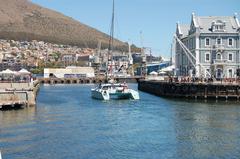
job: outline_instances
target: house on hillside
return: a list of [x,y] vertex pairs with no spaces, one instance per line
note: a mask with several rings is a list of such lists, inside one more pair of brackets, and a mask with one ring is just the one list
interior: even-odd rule
[[67,54],[62,54],[60,58],[61,59],[61,63],[62,62],[67,66],[73,64],[75,61],[76,63],[76,55],[75,54],[71,54],[65,53]]
[[237,15],[231,16],[196,16],[193,12],[191,19],[191,23],[186,25],[177,23],[176,36],[176,43],[175,54],[177,74],[183,76],[187,76],[191,74],[197,77],[208,77],[210,76],[218,78],[232,78],[240,75],[240,26],[239,21]]
[[0,71],[7,70],[5,69],[10,69],[14,71],[18,71],[21,70],[21,69],[23,66],[20,61],[21,60],[16,59],[13,57],[6,57],[2,59],[0,63]]
[[76,56],[76,61],[79,62],[84,66],[91,66],[91,63],[93,59],[93,56],[89,54],[80,54]]

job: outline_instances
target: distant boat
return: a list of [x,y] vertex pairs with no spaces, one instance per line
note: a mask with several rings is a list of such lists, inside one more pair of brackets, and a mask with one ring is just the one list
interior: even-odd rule
[[[110,81],[109,82],[105,84],[101,84],[95,88],[93,89],[91,89],[92,98],[98,99],[101,100],[120,99],[133,99],[135,100],[140,99],[138,91],[128,88],[127,84],[125,82],[123,83],[114,83],[114,77],[110,77]],[[112,63],[113,59],[111,59],[110,73],[110,75],[108,70],[109,60],[109,56],[113,49],[113,44],[114,36],[113,38],[114,26],[114,0],[113,0],[113,4],[112,23],[110,36],[109,45],[108,60],[106,72],[106,77],[107,81],[109,79],[109,75],[112,76]]]

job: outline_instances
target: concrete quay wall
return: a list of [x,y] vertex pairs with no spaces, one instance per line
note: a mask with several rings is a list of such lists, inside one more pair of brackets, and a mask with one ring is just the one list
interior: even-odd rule
[[7,82],[9,83],[0,83],[0,89],[8,89],[12,88],[17,89],[28,89],[29,87],[29,90],[32,86],[31,83],[13,83]]
[[155,81],[140,80],[138,83],[138,89],[145,92],[159,96],[165,97],[180,98],[184,98],[205,99],[218,99],[229,100],[227,99],[239,100],[240,94],[240,85],[236,84],[231,84],[211,83],[175,83],[171,82]]
[[37,93],[39,89],[39,82],[35,81],[37,82],[29,83],[0,83],[0,108],[12,106],[10,107],[14,107],[15,105],[34,106],[36,105],[36,99]]

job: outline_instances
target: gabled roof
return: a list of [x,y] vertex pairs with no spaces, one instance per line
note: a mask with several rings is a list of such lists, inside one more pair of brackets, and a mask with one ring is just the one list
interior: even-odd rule
[[14,71],[10,70],[11,69],[7,69],[1,72],[3,74],[14,74]]
[[32,74],[30,72],[25,69],[20,69],[22,70],[18,71],[19,73],[26,74]]
[[237,33],[238,31],[239,26],[238,25],[237,18],[233,16],[196,16],[194,17],[197,24],[195,25],[199,26],[200,30],[200,32],[205,33],[212,33],[211,27],[212,29],[212,23],[217,21],[219,20],[225,23],[225,32],[230,33]]
[[183,38],[189,35],[188,34],[188,33],[190,29],[190,25],[186,24],[178,24],[178,29],[177,27],[178,31],[178,32],[181,36],[181,38]]

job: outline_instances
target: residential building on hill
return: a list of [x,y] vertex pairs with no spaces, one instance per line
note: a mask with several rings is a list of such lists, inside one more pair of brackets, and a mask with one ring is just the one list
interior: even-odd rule
[[5,69],[10,69],[14,71],[17,71],[21,70],[24,66],[21,64],[20,60],[15,59],[12,57],[7,58],[2,59],[1,63],[0,61],[0,71],[7,70]]
[[240,26],[237,14],[233,16],[196,16],[193,12],[191,19],[191,23],[187,25],[177,23],[176,35],[175,40],[176,38],[175,59],[176,71],[178,75],[185,76],[192,75],[196,77],[207,77],[211,76],[217,78],[233,78],[240,75]]

